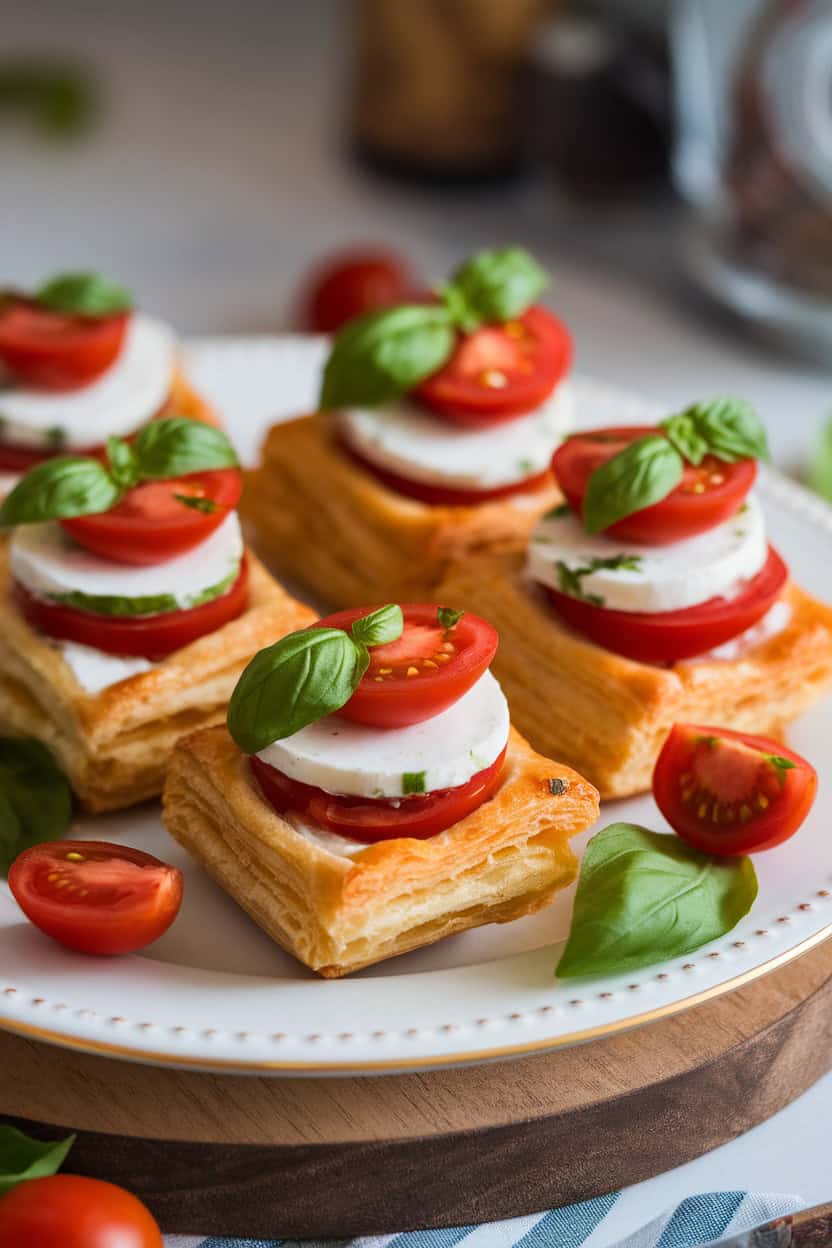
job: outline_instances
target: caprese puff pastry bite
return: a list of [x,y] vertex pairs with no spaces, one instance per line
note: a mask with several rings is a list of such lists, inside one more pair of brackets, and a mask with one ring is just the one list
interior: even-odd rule
[[511,920],[536,911],[576,877],[576,861],[568,840],[596,820],[597,791],[572,769],[537,755],[510,726],[508,705],[488,667],[497,647],[497,632],[481,618],[442,607],[424,604],[344,610],[261,651],[246,668],[231,698],[226,728],[205,729],[178,743],[164,788],[164,822],[171,833],[276,942],[324,977],[337,977],[474,926]]
[[541,751],[569,760],[598,786],[603,796],[621,796],[647,790],[658,751],[673,722],[717,723],[742,731],[773,735],[821,696],[832,679],[832,610],[791,583],[782,557],[768,542],[762,506],[752,490],[759,456],[766,454],[765,432],[750,407],[739,400],[721,399],[699,404],[653,428],[613,428],[573,435],[554,455],[553,468],[567,501],[538,523],[524,559],[461,564],[448,578],[441,592],[493,619],[504,640],[495,669],[504,685],[518,726]]
[[204,724],[222,721],[229,696],[245,664],[265,643],[315,618],[309,609],[292,599],[245,549],[235,508],[242,484],[231,445],[220,430],[192,420],[170,418],[148,424],[131,443],[112,438],[101,457],[59,457],[36,466],[25,475],[0,506],[0,524],[14,530],[0,550],[0,732],[39,739],[52,749],[83,804],[92,811],[123,807],[161,792],[165,763],[178,736]]
[[536,301],[547,278],[525,251],[512,248],[479,253],[462,266],[432,302],[397,306],[353,320],[335,338],[324,372],[319,413],[273,427],[266,440],[260,468],[248,476],[241,512],[254,523],[260,547],[274,565],[335,605],[351,605],[389,594],[427,596],[450,562],[474,552],[497,552],[523,547],[534,524],[559,498],[550,470],[551,454],[572,422],[573,401],[568,375],[573,350],[566,326]]
[[158,415],[176,415],[215,422],[210,408],[189,387],[178,366],[176,338],[168,325],[134,310],[131,296],[123,288],[98,275],[87,273],[59,274],[31,295],[10,291],[0,294],[0,474],[17,474],[56,454],[101,448],[109,436],[127,437]]

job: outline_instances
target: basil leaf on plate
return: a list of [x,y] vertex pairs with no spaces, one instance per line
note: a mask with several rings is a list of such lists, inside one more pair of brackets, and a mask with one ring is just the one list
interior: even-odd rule
[[56,839],[66,830],[72,816],[72,796],[69,784],[46,747],[36,740],[0,738],[0,874],[6,875],[12,862],[20,852],[36,844]]
[[680,413],[661,422],[660,426],[668,439],[686,461],[697,467],[708,452],[708,444],[698,431],[692,417],[687,413]]
[[352,638],[367,647],[381,645],[397,640],[401,637],[404,625],[402,608],[396,604],[388,604],[355,621],[351,629]]
[[105,317],[130,310],[133,305],[132,298],[125,288],[94,272],[70,272],[57,275],[38,289],[34,296],[36,302],[59,313],[92,317]]
[[215,427],[193,419],[173,417],[149,422],[139,433],[133,445],[140,479],[168,479],[199,472],[238,467],[237,456],[226,434]]
[[675,836],[658,834],[633,824],[615,823],[599,832],[590,840],[582,862],[569,938],[555,973],[564,978],[631,971],[686,954],[727,933],[750,911],[757,894],[757,880],[752,861],[746,857],[716,857],[699,852]]
[[661,501],[680,483],[684,470],[684,462],[678,450],[661,434],[650,434],[631,443],[622,451],[605,462],[590,475],[583,505],[583,524],[588,533],[596,533],[606,529],[625,517]]
[[9,1124],[0,1124],[0,1195],[4,1194],[22,1182],[55,1174],[60,1168],[76,1138],[74,1134],[60,1140],[39,1141],[30,1137]]
[[129,443],[117,437],[108,437],[107,442],[107,455],[111,477],[118,487],[123,490],[131,488],[137,483],[139,475],[138,465],[135,454]]
[[121,491],[104,466],[93,458],[67,457],[44,461],[26,473],[6,498],[0,508],[0,526],[10,526],[105,512],[119,499]]
[[479,251],[454,273],[450,286],[442,294],[456,321],[465,332],[471,332],[484,323],[504,322],[521,315],[539,296],[549,284],[548,276],[525,249],[516,247]]
[[697,433],[706,443],[708,452],[726,462],[735,462],[745,458],[768,459],[769,453],[766,432],[752,405],[744,399],[723,396],[694,404],[682,414],[690,419]]

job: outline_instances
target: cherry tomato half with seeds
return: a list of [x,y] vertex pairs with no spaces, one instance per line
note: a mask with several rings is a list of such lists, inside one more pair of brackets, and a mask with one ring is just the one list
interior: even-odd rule
[[307,288],[303,301],[302,320],[304,329],[322,333],[334,333],[349,321],[364,314],[407,301],[412,279],[406,262],[397,254],[387,249],[369,248],[344,251],[328,258],[307,278]]
[[720,855],[740,855],[774,847],[792,836],[808,816],[817,792],[817,771],[803,758],[772,739],[711,727],[677,724],[672,729],[657,760],[653,776],[653,793],[660,811],[680,837],[702,851]]
[[10,297],[0,304],[0,360],[19,384],[50,391],[68,391],[78,389],[92,382],[114,362],[122,349],[130,314],[125,312],[103,317],[68,315],[51,310],[23,297]]
[[0,1243],[5,1248],[164,1248],[160,1228],[146,1207],[134,1196],[122,1188],[103,1181],[74,1175],[59,1174],[24,1181],[0,1198]]

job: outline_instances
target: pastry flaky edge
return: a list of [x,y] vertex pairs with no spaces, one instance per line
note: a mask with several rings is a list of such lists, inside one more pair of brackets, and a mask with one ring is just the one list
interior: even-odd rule
[[352,458],[337,439],[333,417],[320,413],[273,426],[264,443],[260,468],[246,474],[240,512],[250,525],[254,543],[268,564],[335,606],[356,606],[385,599],[414,600],[428,597],[451,563],[479,552],[496,553],[524,547],[537,520],[561,498],[554,481],[506,498],[469,506],[429,505],[403,496],[386,487]]
[[476,561],[454,569],[438,591],[441,601],[485,616],[500,633],[500,646],[492,665],[511,706],[513,720],[539,751],[567,760],[598,787],[603,798],[622,797],[649,790],[655,761],[671,727],[676,721],[716,726],[780,738],[788,723],[821,698],[832,682],[832,610],[789,582],[782,595],[792,612],[784,628],[735,659],[681,662],[665,667],[632,661],[591,643],[561,621],[544,592],[527,579],[520,559]]
[[258,650],[290,632],[314,622],[317,614],[285,592],[249,551],[247,556],[249,569],[249,603],[243,615],[168,656],[146,672],[129,677],[93,695],[84,691],[57,646],[31,628],[10,599],[7,549],[0,549],[0,734],[38,738],[52,750],[84,807],[92,812],[119,809],[160,794],[171,749],[181,735],[224,719],[228,700],[244,666]]
[[[454,826],[427,840],[404,838],[371,845],[350,857],[335,854],[302,836],[265,801],[252,777],[247,757],[239,751],[224,727],[197,732],[179,742],[171,762],[163,797],[163,820],[169,832],[274,941],[326,979],[339,977],[470,928],[493,922],[508,922],[541,909],[577,876],[577,861],[568,840],[591,825],[598,816],[598,791],[572,769],[538,756],[515,730],[510,733],[504,781],[494,797]],[[549,787],[553,777],[566,783]]]
[[215,410],[193,387],[182,370],[181,365],[176,365],[168,397],[159,415],[163,417],[178,416],[196,420],[219,427],[221,423]]

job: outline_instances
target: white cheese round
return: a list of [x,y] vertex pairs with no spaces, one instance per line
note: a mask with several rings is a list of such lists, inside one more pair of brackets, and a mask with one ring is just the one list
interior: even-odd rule
[[531,578],[554,589],[599,601],[595,604],[620,611],[653,613],[672,612],[697,605],[717,596],[731,598],[764,567],[768,554],[763,512],[756,498],[752,495],[736,516],[701,535],[665,546],[645,546],[600,535],[587,535],[576,515],[552,516],[540,522],[531,537],[527,567]]
[[152,670],[154,663],[142,657],[130,656],[121,657],[100,651],[92,647],[69,641],[59,641],[54,644],[86,693],[95,694],[127,678]]
[[463,490],[486,490],[514,484],[548,470],[553,452],[573,423],[575,406],[572,387],[563,381],[540,407],[530,414],[487,429],[466,429],[434,415],[406,399],[378,409],[347,409],[336,416],[340,432],[348,444],[367,461],[411,481]]
[[265,748],[257,757],[295,780],[318,787],[333,794],[373,798],[402,798],[407,790],[428,792],[460,786],[494,763],[506,745],[509,731],[509,710],[501,688],[489,671],[455,704],[432,719],[400,729],[380,729],[356,724],[333,714]]
[[89,596],[140,598],[165,594],[174,598],[179,609],[188,609],[208,588],[219,584],[239,567],[243,552],[243,541],[237,513],[232,512],[203,543],[179,556],[153,566],[132,566],[115,563],[81,547],[56,522],[19,526],[10,541],[10,568],[13,577],[37,598],[50,599],[73,593]]
[[3,442],[36,447],[46,446],[62,452],[104,444],[108,436],[123,436],[133,432],[145,423],[162,407],[170,392],[175,363],[176,341],[172,329],[162,322],[140,315],[132,315],[121,352],[112,365],[94,382],[76,391],[55,393],[22,387],[14,387],[0,391],[0,438]]

